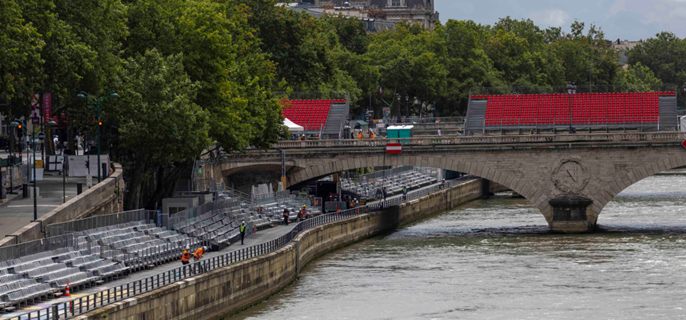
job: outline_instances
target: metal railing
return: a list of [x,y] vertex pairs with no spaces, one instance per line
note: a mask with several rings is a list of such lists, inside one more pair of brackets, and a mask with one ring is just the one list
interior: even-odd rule
[[217,201],[206,203],[197,207],[192,208],[182,211],[178,212],[171,216],[167,218],[167,224],[162,226],[166,227],[171,230],[176,230],[179,223],[183,222],[210,212],[216,210],[230,208],[240,205],[241,201],[237,199],[233,199],[228,201]]
[[639,92],[679,92],[679,86],[672,84],[667,84],[649,85],[645,84],[631,85],[617,85],[581,85],[571,88],[568,86],[556,86],[552,87],[544,86],[517,86],[495,87],[475,87],[470,89],[470,95],[498,95],[521,94],[568,94],[570,89],[575,93],[616,93]]
[[[622,133],[586,133],[564,134],[504,135],[482,136],[429,137],[413,138],[404,138],[400,140],[404,147],[419,146],[450,145],[489,144],[536,143],[574,142],[578,141],[585,142],[613,142],[636,141],[683,141],[686,136],[686,132],[675,132],[644,132]],[[281,148],[286,149],[299,148],[363,147],[385,147],[387,143],[396,141],[399,139],[343,139],[337,140],[291,141],[282,141],[275,144],[273,148]],[[349,150],[357,152],[354,148]]]
[[65,234],[27,242],[24,242],[19,244],[0,247],[0,261],[7,261],[25,256],[42,252],[54,250],[62,248],[74,248],[78,249],[78,243],[72,234]]
[[404,166],[406,167],[401,167],[389,169],[384,170],[358,176],[358,180],[363,181],[368,181],[371,179],[376,179],[385,177],[389,177],[397,175],[401,173],[414,170],[414,167],[410,166]]
[[334,213],[320,215],[300,222],[289,232],[272,240],[260,244],[247,247],[166,271],[144,278],[78,298],[54,304],[50,307],[10,317],[7,320],[26,320],[37,319],[52,320],[72,318],[104,306],[160,288],[200,274],[218,269],[262,255],[273,252],[287,245],[303,231],[328,223],[352,218],[362,214],[398,205],[406,201],[410,201],[458,184],[470,179],[465,179],[446,181],[445,186],[438,185],[408,193],[407,199],[399,197]]
[[349,94],[346,92],[324,91],[319,91],[317,92],[274,92],[275,96],[280,97],[286,97],[290,100],[298,100],[309,99],[313,100],[324,99],[342,99],[349,100]]
[[144,209],[138,209],[106,215],[100,215],[82,219],[47,225],[45,229],[46,238],[92,229],[130,222],[154,219],[149,212]]
[[[463,123],[465,118],[465,117],[461,116],[451,117],[425,117],[412,116],[408,117],[402,117],[402,124],[425,123]],[[392,118],[393,121],[390,123],[396,123],[397,118]]]

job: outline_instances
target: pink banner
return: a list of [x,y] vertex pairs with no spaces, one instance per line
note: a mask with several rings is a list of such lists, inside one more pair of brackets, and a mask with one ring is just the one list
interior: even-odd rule
[[52,120],[51,105],[51,93],[47,93],[43,95],[43,104],[44,114],[44,118],[46,122],[50,121],[51,118]]

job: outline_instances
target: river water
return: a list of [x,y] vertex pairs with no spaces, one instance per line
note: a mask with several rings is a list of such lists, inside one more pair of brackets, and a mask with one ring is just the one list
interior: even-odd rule
[[624,191],[608,204],[599,217],[600,232],[584,235],[565,235],[549,234],[544,217],[524,199],[514,199],[502,196],[472,202],[449,212],[426,219],[387,235],[369,239],[327,255],[309,264],[296,282],[275,296],[230,318],[238,319],[547,319],[686,319],[686,176],[657,176],[643,180]]

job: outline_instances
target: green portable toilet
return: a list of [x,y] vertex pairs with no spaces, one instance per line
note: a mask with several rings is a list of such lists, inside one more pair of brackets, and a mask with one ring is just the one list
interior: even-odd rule
[[387,135],[388,139],[396,139],[398,140],[393,140],[390,142],[397,143],[408,144],[410,140],[405,140],[402,138],[412,138],[412,133],[413,125],[402,125],[400,126],[389,126],[387,129]]

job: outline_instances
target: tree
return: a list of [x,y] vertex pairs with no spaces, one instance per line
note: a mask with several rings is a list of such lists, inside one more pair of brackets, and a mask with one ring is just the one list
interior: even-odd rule
[[356,18],[349,18],[339,15],[337,16],[324,16],[321,20],[325,28],[333,28],[337,35],[339,42],[344,48],[353,53],[359,55],[365,53],[370,42],[370,38],[366,30],[365,22]]
[[656,77],[652,71],[647,66],[643,66],[639,61],[635,65],[631,66],[626,70],[621,70],[618,76],[617,84],[624,85],[627,87],[628,91],[635,92],[643,92],[658,91],[662,85],[662,81]]
[[[33,92],[41,94],[51,93],[53,114],[66,114],[71,127],[76,127],[83,132],[87,126],[93,132],[97,121],[93,119],[91,110],[85,104],[77,103],[76,96],[81,90],[96,94],[106,91],[112,76],[120,64],[119,49],[127,29],[125,24],[124,5],[117,0],[100,1],[80,0],[25,0],[19,3],[23,14],[36,29],[45,45],[41,53],[40,76],[32,88]],[[27,115],[29,110],[23,103],[22,113],[13,116]],[[48,143],[48,153],[52,152],[52,145]],[[74,135],[68,133],[67,142]],[[50,141],[50,130],[46,136]]]
[[616,81],[616,77],[619,72],[618,55],[616,51],[610,47],[609,42],[604,39],[604,33],[594,25],[591,25],[586,35],[582,34],[585,28],[585,24],[576,20],[571,26],[571,32],[563,35],[560,39],[552,44],[553,49],[561,60],[564,68],[564,80],[579,85],[611,85]]
[[[192,102],[204,110],[208,116],[209,130],[209,139],[228,152],[241,151],[251,146],[266,148],[276,142],[278,137],[286,135],[286,128],[282,125],[281,106],[273,92],[282,87],[275,74],[276,67],[260,49],[260,40],[255,36],[256,32],[248,23],[249,13],[247,7],[232,0],[172,0],[132,0],[128,7],[130,35],[123,48],[126,55],[134,58],[154,49],[164,56],[181,56],[185,73],[191,81],[197,85],[196,92],[192,97]],[[139,185],[149,186],[139,190],[140,203],[153,203],[168,190],[158,180],[176,179],[178,175],[168,170],[157,170],[156,178],[146,177]]]
[[633,48],[629,53],[628,60],[628,64],[632,66],[640,64],[648,68],[664,83],[676,84],[680,86],[686,82],[686,62],[683,58],[686,54],[686,41],[669,32],[658,33],[655,38],[650,38]]
[[463,21],[449,20],[445,26],[437,26],[435,30],[444,40],[446,52],[445,68],[448,72],[446,90],[437,102],[443,115],[465,115],[471,88],[480,87],[496,87],[504,85],[501,75],[495,68],[493,62],[484,50],[484,45],[488,40],[488,27],[469,21]]
[[[126,60],[115,82],[120,99],[105,104],[106,121],[116,133],[111,135],[110,139],[116,139],[116,152],[123,163],[125,171],[129,177],[128,188],[134,191],[128,194],[125,207],[130,208],[148,207],[155,208],[162,198],[171,194],[179,176],[203,149],[209,146],[209,113],[193,102],[198,91],[198,83],[191,81],[184,69],[182,54],[165,57],[154,49]],[[140,193],[142,183],[155,183],[155,188],[144,189]]]
[[418,32],[418,27],[405,23],[399,23],[394,30],[381,32],[373,36],[373,41],[366,54],[369,58],[370,63],[377,66],[381,76],[380,81],[384,88],[383,99],[393,110],[397,110],[397,115],[404,114],[403,110],[407,104],[412,106],[414,113],[418,114],[421,107],[426,104],[432,104],[439,98],[446,87],[448,72],[444,67],[445,46],[442,38],[435,33],[422,30]]
[[[27,100],[33,87],[40,83],[42,58],[41,54],[44,44],[35,27],[25,20],[21,11],[21,7],[13,0],[5,0],[0,3],[0,25],[4,26],[0,34],[0,69],[0,104],[4,104],[12,99]],[[6,114],[11,113],[8,107],[2,111]]]
[[508,17],[499,21],[491,30],[489,40],[485,46],[485,50],[494,63],[495,68],[501,72],[504,79],[509,85],[528,86],[557,86],[564,85],[563,75],[564,71],[560,61],[545,40],[545,33],[529,20],[513,20]]

